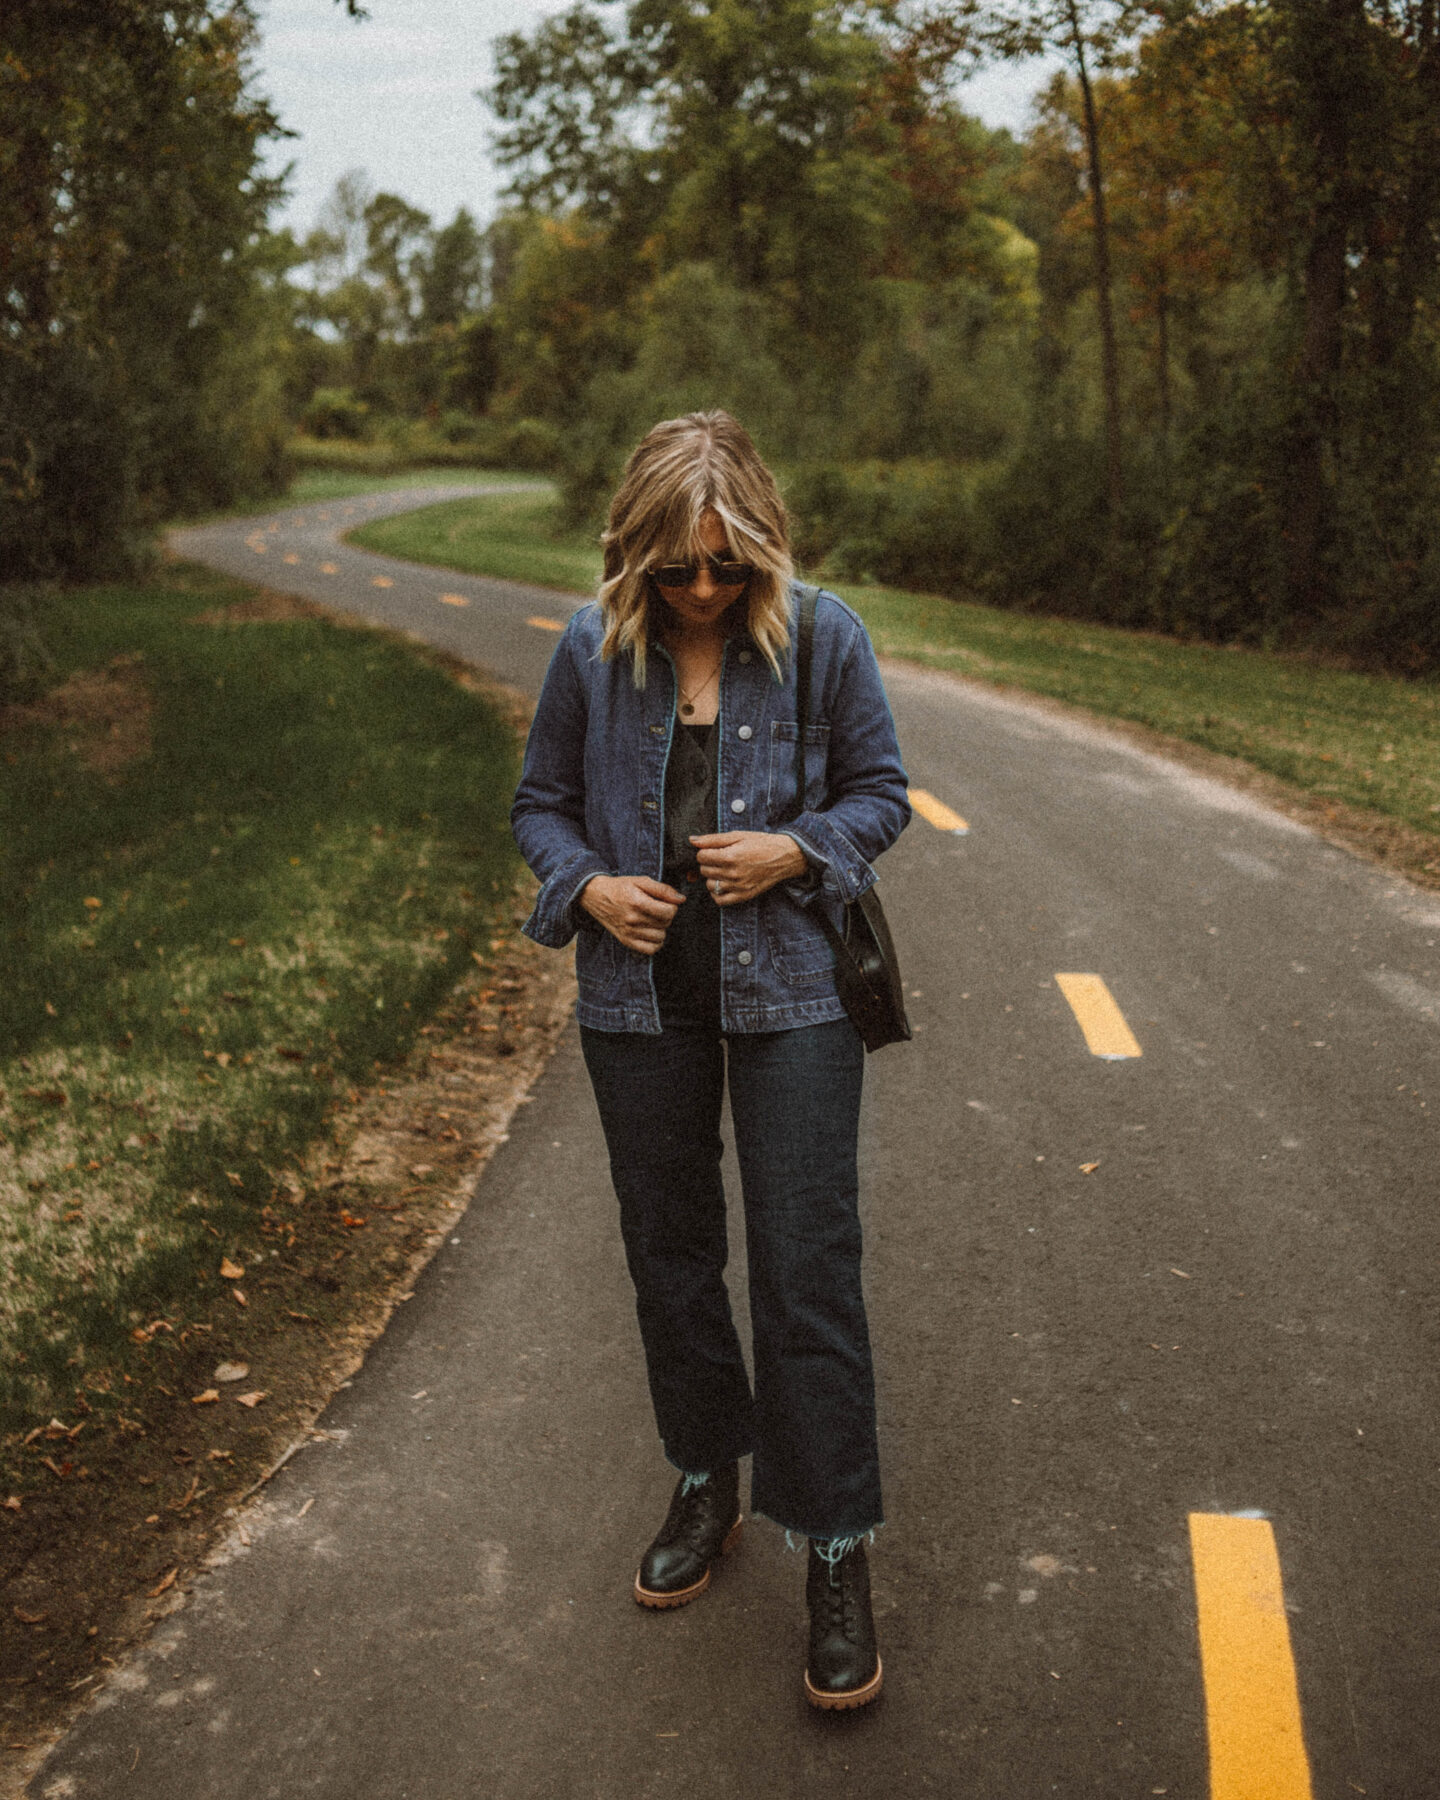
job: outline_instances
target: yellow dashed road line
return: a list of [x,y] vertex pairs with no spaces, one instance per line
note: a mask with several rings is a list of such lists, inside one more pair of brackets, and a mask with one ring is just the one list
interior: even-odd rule
[[466,607],[471,603],[467,597],[452,593],[443,593],[439,597],[441,603],[457,607]]
[[1313,1800],[1277,1549],[1271,1524],[1260,1518],[1192,1512],[1189,1518],[1209,1740],[1211,1800]]
[[914,809],[938,830],[959,834],[969,833],[969,826],[963,818],[932,794],[922,789],[910,788],[909,799]]
[[534,628],[549,631],[560,632],[565,628],[562,622],[543,616],[532,616],[526,620],[526,624]]
[[1091,1053],[1104,1059],[1140,1058],[1142,1050],[1102,978],[1097,974],[1060,973],[1054,978],[1076,1017]]

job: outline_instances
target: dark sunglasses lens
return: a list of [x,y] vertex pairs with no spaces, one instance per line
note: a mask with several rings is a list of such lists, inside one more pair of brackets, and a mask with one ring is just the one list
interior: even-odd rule
[[[678,563],[659,566],[652,571],[653,578],[661,588],[680,588],[690,586],[697,577],[699,565],[692,563]],[[747,583],[753,572],[753,565],[727,561],[712,561],[707,564],[713,580],[721,587],[740,587]]]

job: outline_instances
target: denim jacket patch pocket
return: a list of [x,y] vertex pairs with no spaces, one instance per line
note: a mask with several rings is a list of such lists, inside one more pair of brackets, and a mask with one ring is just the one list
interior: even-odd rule
[[780,890],[772,890],[764,898],[762,922],[771,962],[782,981],[790,985],[827,985],[833,977],[834,954],[811,908],[803,906]]
[[774,821],[794,812],[822,807],[826,796],[828,753],[831,728],[825,724],[812,724],[807,727],[805,764],[806,793],[803,805],[799,809],[794,806],[797,722],[793,719],[772,721],[767,816],[767,821]]

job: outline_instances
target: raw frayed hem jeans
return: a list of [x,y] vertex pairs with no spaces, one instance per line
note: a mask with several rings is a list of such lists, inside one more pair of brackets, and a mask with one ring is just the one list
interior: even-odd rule
[[[872,1365],[862,1289],[856,1158],[864,1051],[855,1027],[843,1020],[781,1032],[722,1036],[717,1030],[669,1026],[658,1035],[581,1030],[582,1045],[605,1133],[659,1432],[669,1461],[683,1471],[702,1473],[753,1452],[751,1506],[792,1531],[823,1540],[858,1535],[882,1522]],[[724,1281],[727,1247],[720,1125],[726,1063],[744,1203],[755,1379],[752,1396]]]

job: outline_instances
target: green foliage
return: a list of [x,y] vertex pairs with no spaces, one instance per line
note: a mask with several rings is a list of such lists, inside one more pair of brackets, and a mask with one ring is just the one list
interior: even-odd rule
[[786,484],[786,501],[794,523],[798,556],[808,564],[821,565],[835,578],[877,581],[940,593],[956,593],[969,584],[975,571],[977,522],[971,480],[952,465],[904,463],[849,466],[819,464],[802,466]]
[[0,575],[95,572],[137,561],[147,526],[168,511],[217,504],[283,479],[283,422],[274,348],[283,326],[259,232],[277,186],[258,169],[264,141],[278,130],[270,111],[245,86],[255,27],[245,9],[209,0],[137,0],[123,7],[40,4],[8,6],[0,32],[0,225],[5,274],[0,284]]
[[371,409],[348,388],[319,387],[314,391],[299,421],[300,430],[311,437],[322,440],[337,439],[353,442],[364,442],[370,437],[372,428]]

